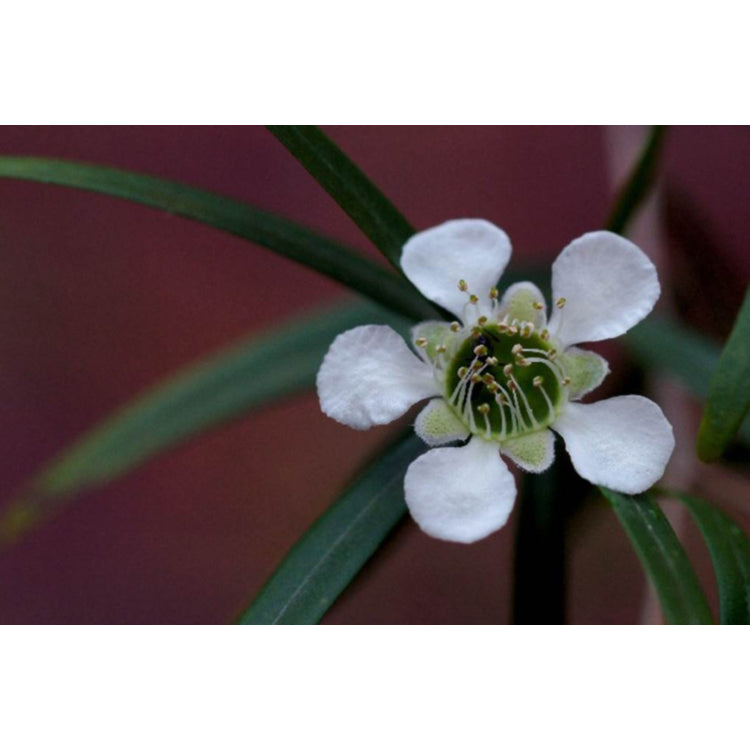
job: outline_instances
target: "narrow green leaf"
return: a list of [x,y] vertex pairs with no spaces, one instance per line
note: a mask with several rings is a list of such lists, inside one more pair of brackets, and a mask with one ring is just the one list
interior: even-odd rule
[[115,196],[170,212],[228,232],[262,246],[330,277],[391,309],[418,320],[436,316],[435,309],[421,297],[405,279],[397,276],[343,245],[282,217],[258,209],[242,202],[192,187],[146,175],[100,166],[60,160],[31,157],[7,157],[0,157],[0,178],[12,178],[57,184]]
[[[624,338],[627,348],[644,368],[653,369],[675,378],[700,399],[705,399],[708,393],[708,385],[719,361],[720,349],[713,341],[671,319],[658,316],[651,316],[629,331]],[[743,442],[750,445],[750,419],[746,419],[740,428],[739,435]]]
[[749,287],[732,331],[724,348],[710,382],[707,398],[699,430],[697,445],[698,455],[703,461],[712,461],[718,459],[738,430],[750,407],[750,289]]
[[718,585],[720,610],[720,620],[722,624],[750,624],[750,541],[743,531],[721,511],[704,501],[683,493],[676,493],[686,506],[701,531],[706,542],[711,556]]
[[413,227],[362,171],[339,147],[318,128],[313,126],[268,126],[270,130],[277,138],[329,194],[394,266],[400,270],[400,256],[404,243],[414,232]]
[[656,174],[656,169],[666,133],[666,126],[652,126],[642,152],[619,193],[612,209],[606,225],[610,231],[623,234],[628,224],[635,214],[638,208],[649,192]]
[[355,303],[296,320],[272,332],[252,339],[190,367],[175,377],[155,386],[96,426],[56,458],[31,481],[20,497],[5,508],[0,516],[0,541],[10,541],[37,522],[63,498],[85,488],[111,480],[137,467],[145,461],[199,433],[262,406],[314,385],[316,373],[326,351],[337,334],[354,326],[374,322],[386,323],[405,331],[404,320],[371,304]]
[[426,447],[414,434],[409,434],[384,452],[315,523],[290,551],[249,608],[240,618],[239,624],[316,624],[380,545],[406,511],[403,493],[403,479],[408,466]]
[[606,497],[631,541],[638,556],[657,593],[666,622],[670,624],[711,624],[712,619],[709,607],[693,569],[681,544],[664,514],[648,493],[632,497],[601,487],[600,491]]

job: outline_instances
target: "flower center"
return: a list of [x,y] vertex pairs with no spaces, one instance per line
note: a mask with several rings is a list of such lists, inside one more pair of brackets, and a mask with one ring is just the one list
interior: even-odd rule
[[557,410],[564,400],[565,374],[555,360],[557,353],[544,335],[535,333],[530,323],[508,324],[490,322],[482,326],[473,327],[471,334],[459,347],[445,371],[445,398],[470,431],[485,438],[499,442],[547,427],[557,416]]

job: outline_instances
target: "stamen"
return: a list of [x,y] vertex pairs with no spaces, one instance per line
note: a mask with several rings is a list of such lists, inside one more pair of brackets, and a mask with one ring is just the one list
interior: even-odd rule
[[541,386],[544,381],[542,376],[535,376],[532,381],[533,386],[537,387]]
[[459,332],[461,330],[461,326],[459,322],[455,321],[450,323],[450,330],[455,333]]
[[518,343],[513,346],[511,350],[512,354],[513,354],[517,356],[523,351],[523,346],[519,343]]
[[496,356],[491,356],[487,358],[486,362],[490,367],[494,367],[498,365],[499,361]]
[[470,303],[475,305],[477,304],[479,300],[478,296],[474,294],[470,294],[469,299]]
[[511,381],[518,387],[514,391],[514,396],[517,391],[519,393],[533,425],[534,427],[538,427],[538,423],[528,401],[527,397],[523,389],[518,385],[515,380]]
[[481,326],[483,326],[487,323],[488,319],[487,316],[482,315],[477,319],[477,323]]
[[563,386],[569,386],[571,382],[571,378],[566,376],[561,381]]
[[426,347],[428,342],[426,338],[421,337],[416,339],[415,343],[417,347],[421,348],[425,348]]
[[540,338],[544,341],[547,341],[549,338],[549,332],[547,329],[543,329],[540,334]]
[[540,311],[544,309],[544,304],[540,302],[536,301],[532,304],[533,309],[538,310]]
[[458,287],[460,291],[465,292],[468,290],[468,286],[466,281],[462,279],[458,281]]
[[562,309],[565,306],[566,302],[566,298],[564,297],[559,297],[555,302],[555,304],[558,309]]
[[510,377],[512,372],[513,367],[512,364],[508,364],[503,367],[503,372],[506,377]]
[[491,288],[489,294],[490,299],[493,300],[497,300],[499,297],[499,291],[495,288]]
[[476,346],[473,350],[474,354],[479,357],[486,357],[488,353],[488,348],[483,344],[481,344]]

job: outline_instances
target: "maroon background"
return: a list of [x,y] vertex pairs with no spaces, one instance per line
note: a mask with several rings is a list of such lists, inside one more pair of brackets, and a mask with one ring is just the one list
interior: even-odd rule
[[[224,233],[120,200],[53,186],[0,180],[0,383],[3,444],[0,499],[3,503],[42,463],[103,416],[158,379],[244,335],[346,294],[337,285],[303,268]],[[358,434],[322,417],[312,393],[261,412],[164,455],[108,487],[88,493],[0,558],[0,623],[204,623],[228,621],[249,601],[292,543],[332,499],[351,473],[390,433],[386,428]],[[328,131],[419,229],[459,216],[482,216],[506,228],[515,246],[514,262],[553,258],[570,239],[602,225],[611,199],[606,131],[596,128],[430,128],[334,127]],[[142,171],[224,193],[301,221],[375,255],[356,227],[268,133],[259,127],[0,128],[0,153],[66,157]],[[329,613],[325,622],[484,623],[508,620],[512,526],[473,546],[448,545],[425,537],[408,521]],[[677,128],[669,135],[664,174],[699,210],[716,243],[717,263],[726,264],[742,282],[750,275],[749,230],[750,130],[737,128]],[[639,619],[644,580],[629,545],[606,508],[598,506],[583,514],[573,529],[570,590],[571,618],[578,622],[630,622]],[[687,539],[704,569],[706,556],[690,530]]]

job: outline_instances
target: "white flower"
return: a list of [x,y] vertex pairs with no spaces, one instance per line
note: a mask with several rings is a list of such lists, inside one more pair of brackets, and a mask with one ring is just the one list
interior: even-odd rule
[[536,286],[527,282],[511,285],[500,299],[496,285],[511,255],[511,245],[506,233],[485,220],[454,220],[414,235],[404,246],[401,262],[405,274],[424,295],[456,316],[455,322],[429,321],[415,326],[412,337],[417,357],[398,334],[387,326],[367,325],[343,333],[335,339],[318,372],[317,387],[323,413],[357,430],[393,421],[422,399],[432,398],[416,419],[415,431],[430,447],[471,439],[461,447],[436,447],[414,461],[405,475],[405,497],[412,516],[425,532],[440,539],[469,543],[483,538],[505,524],[515,501],[515,482],[500,453],[527,471],[542,472],[554,460],[554,431],[562,436],[577,472],[591,482],[632,495],[646,490],[662,476],[675,444],[671,426],[656,403],[637,395],[615,397],[587,405],[576,402],[601,383],[610,368],[598,354],[577,348],[577,343],[599,341],[621,335],[651,312],[660,292],[656,269],[643,252],[628,240],[606,231],[588,233],[569,244],[552,265],[553,310],[548,322],[544,298]]

